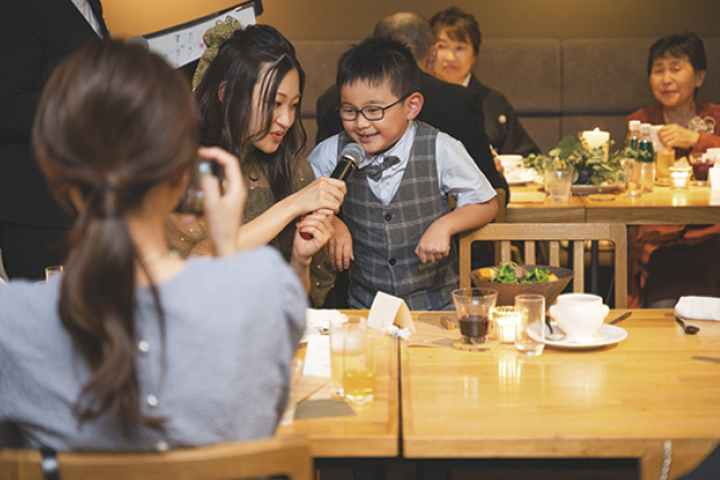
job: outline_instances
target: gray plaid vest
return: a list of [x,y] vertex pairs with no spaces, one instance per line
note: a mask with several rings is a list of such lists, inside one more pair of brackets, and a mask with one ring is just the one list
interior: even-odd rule
[[[439,262],[432,264],[423,264],[414,253],[420,238],[434,221],[449,212],[447,197],[440,194],[435,155],[438,130],[421,122],[417,122],[417,130],[405,171],[397,192],[389,205],[385,205],[377,198],[369,187],[365,170],[358,171],[346,182],[348,191],[342,207],[343,218],[352,235],[355,262],[351,263],[349,305],[353,308],[370,308],[377,291],[382,291],[404,299],[411,310],[438,310],[452,307],[451,291],[459,285],[457,252],[452,241],[450,255]],[[338,142],[338,154],[351,139],[345,132],[341,132]]]

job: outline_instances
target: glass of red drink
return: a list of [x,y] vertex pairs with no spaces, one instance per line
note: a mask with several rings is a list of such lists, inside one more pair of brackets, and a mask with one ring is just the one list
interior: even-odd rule
[[498,290],[486,289],[467,288],[453,291],[452,296],[458,319],[463,342],[467,344],[481,344],[486,342],[490,336],[491,326],[491,321],[490,312],[497,302]]
[[693,171],[693,176],[696,182],[707,182],[709,169],[715,165],[715,157],[709,155],[696,153],[690,155],[690,161]]

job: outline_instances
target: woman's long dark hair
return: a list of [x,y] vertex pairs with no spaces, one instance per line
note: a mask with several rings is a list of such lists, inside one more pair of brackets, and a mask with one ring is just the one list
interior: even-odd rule
[[[203,145],[222,147],[237,156],[241,162],[246,161],[256,148],[252,144],[267,135],[271,128],[275,99],[278,87],[287,73],[294,69],[298,71],[301,96],[304,89],[305,75],[296,57],[295,50],[291,43],[273,27],[265,25],[252,25],[238,31],[220,46],[217,56],[209,66],[195,93],[200,115],[200,140]],[[277,151],[271,154],[257,153],[261,160],[256,165],[266,177],[276,201],[292,193],[291,169],[293,158],[305,147],[306,137],[300,118],[301,106],[298,102],[294,123],[287,133]],[[255,85],[261,81],[261,99],[264,116],[260,132],[249,132],[253,109],[253,94]],[[219,97],[219,88],[224,84],[223,101]]]
[[[159,183],[180,180],[195,158],[198,139],[195,108],[188,83],[160,58],[142,49],[110,40],[89,43],[61,63],[50,78],[42,95],[32,134],[36,156],[53,193],[60,203],[69,208],[69,197],[81,205],[71,236],[71,252],[63,274],[59,304],[60,319],[93,372],[75,404],[75,414],[81,423],[108,413],[119,416],[124,434],[129,437],[139,424],[162,430],[163,420],[143,414],[140,407],[138,376],[135,361],[135,279],[136,267],[145,270],[129,232],[125,214],[141,206],[148,191]],[[161,328],[164,333],[164,318],[157,290],[151,283]]]

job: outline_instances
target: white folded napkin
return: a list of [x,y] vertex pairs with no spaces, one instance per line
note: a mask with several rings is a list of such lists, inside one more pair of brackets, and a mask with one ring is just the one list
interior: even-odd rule
[[686,297],[681,297],[675,307],[675,313],[683,318],[702,320],[720,320],[720,298],[708,297],[688,296]]
[[307,342],[310,335],[316,335],[323,331],[326,333],[329,327],[329,320],[335,317],[342,317],[347,321],[347,317],[338,310],[316,309],[307,308],[306,311],[306,328],[300,343]]

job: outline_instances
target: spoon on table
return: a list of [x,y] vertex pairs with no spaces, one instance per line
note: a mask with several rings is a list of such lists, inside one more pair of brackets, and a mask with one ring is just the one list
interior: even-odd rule
[[679,316],[675,315],[676,322],[680,324],[684,330],[685,334],[696,334],[700,331],[699,327],[687,324],[685,320]]
[[549,315],[545,315],[545,322],[550,332],[550,333],[545,335],[545,337],[551,341],[558,341],[562,340],[565,336],[564,334],[558,333],[554,333],[553,328],[551,324],[551,319]]

